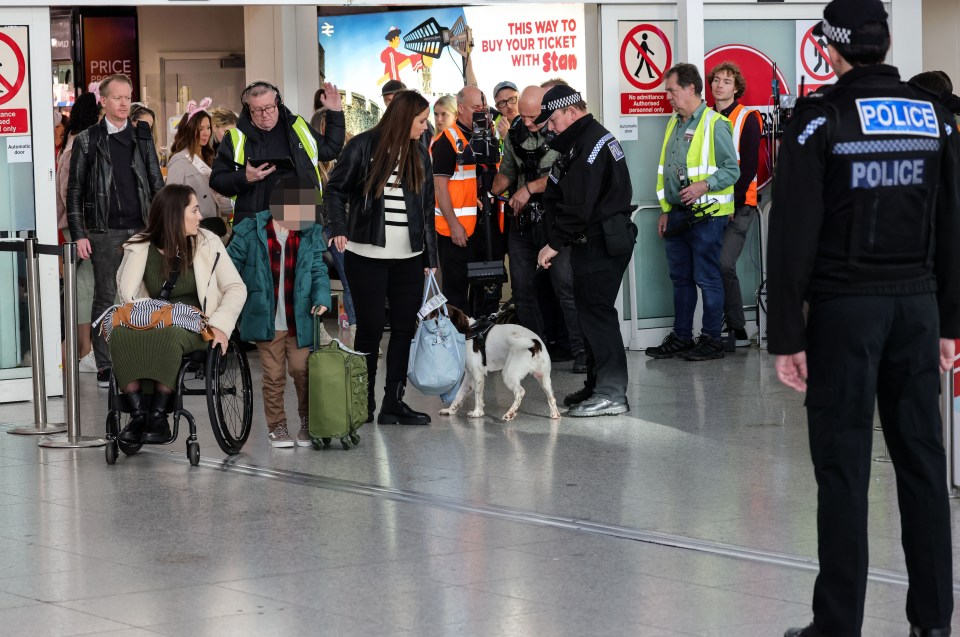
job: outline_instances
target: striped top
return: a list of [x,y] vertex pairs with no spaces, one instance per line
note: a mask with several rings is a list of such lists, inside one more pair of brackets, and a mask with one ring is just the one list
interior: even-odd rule
[[409,225],[403,192],[396,166],[385,186],[383,194],[385,213],[385,247],[380,247],[369,244],[349,242],[346,250],[364,257],[382,259],[405,259],[420,255],[422,251],[414,251],[411,245],[409,233]]

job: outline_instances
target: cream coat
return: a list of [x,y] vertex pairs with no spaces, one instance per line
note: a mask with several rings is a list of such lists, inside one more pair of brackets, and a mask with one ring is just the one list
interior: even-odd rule
[[[197,239],[197,248],[193,264],[201,310],[208,317],[210,325],[223,331],[228,337],[233,331],[247,297],[246,287],[219,237],[200,227]],[[122,303],[151,298],[143,281],[150,243],[128,243],[124,244],[124,254],[117,276],[117,291]]]

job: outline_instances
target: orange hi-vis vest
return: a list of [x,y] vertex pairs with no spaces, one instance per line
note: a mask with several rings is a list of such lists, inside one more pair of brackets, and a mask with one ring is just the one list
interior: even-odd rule
[[[762,132],[763,128],[762,118],[757,111],[745,108],[742,104],[737,104],[728,117],[733,124],[733,138],[738,164],[740,161],[740,146],[742,130],[748,116],[755,116]],[[746,192],[745,201],[745,205],[756,207],[758,202],[757,195],[758,182],[756,173],[755,174]]]
[[[468,145],[468,141],[455,123],[454,126],[443,131],[442,135],[445,136],[457,154],[457,164],[454,174],[449,178],[448,187],[453,209],[458,220],[463,226],[468,237],[474,233],[477,222],[477,214],[478,192],[477,187],[476,164],[469,164],[463,163],[464,151]],[[435,227],[438,234],[449,237],[450,231],[446,218],[442,215],[438,201],[435,206]],[[439,133],[434,140],[434,144],[442,137]]]

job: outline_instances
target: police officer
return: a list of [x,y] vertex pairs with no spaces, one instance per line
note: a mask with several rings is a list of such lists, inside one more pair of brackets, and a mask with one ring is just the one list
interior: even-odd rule
[[[822,94],[800,100],[784,134],[773,197],[768,254],[769,344],[781,382],[806,394],[810,446],[818,487],[819,574],[813,592],[813,624],[786,631],[786,637],[860,636],[868,565],[867,508],[875,400],[896,475],[902,539],[909,578],[906,607],[911,637],[949,635],[953,604],[951,525],[945,459],[938,408],[939,375],[953,366],[954,338],[960,337],[960,193],[960,134],[934,96],[901,82],[897,69],[882,64],[891,41],[881,0],[832,0],[816,30],[828,39],[828,54],[840,80]],[[804,301],[810,306],[805,326]]]
[[551,221],[548,244],[538,254],[538,264],[547,269],[563,247],[572,244],[571,260],[574,276],[574,296],[582,331],[587,347],[587,382],[583,389],[567,397],[565,403],[572,406],[567,415],[577,417],[623,414],[630,410],[626,397],[627,365],[615,302],[622,278],[633,251],[638,228],[629,219],[633,210],[631,182],[623,151],[617,140],[589,113],[580,93],[568,86],[559,85],[549,90],[542,99],[540,116],[534,122],[557,136],[548,143],[560,154],[549,175],[543,201]]
[[[508,235],[508,248],[511,286],[519,323],[544,338],[546,331],[544,319],[537,297],[536,276],[537,272],[536,261],[539,250],[547,243],[542,196],[547,184],[547,176],[558,156],[557,152],[549,148],[535,121],[541,112],[541,101],[546,91],[538,86],[527,86],[519,98],[519,116],[512,125],[504,141],[504,151],[498,174],[493,183],[492,192],[499,195],[509,189],[513,193],[509,202],[514,213]],[[562,248],[553,260],[549,272],[552,284],[561,308],[569,340],[571,353],[575,355],[572,372],[586,374],[586,353],[574,299],[572,268],[570,262],[570,246]]]

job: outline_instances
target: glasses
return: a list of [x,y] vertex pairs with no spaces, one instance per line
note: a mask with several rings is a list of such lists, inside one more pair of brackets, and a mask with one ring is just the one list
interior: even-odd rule
[[501,100],[495,102],[496,107],[499,109],[505,108],[508,104],[510,105],[514,105],[518,102],[518,98],[515,94],[514,96]]
[[266,107],[258,108],[254,108],[250,109],[251,115],[261,117],[273,114],[277,109],[277,105],[271,105]]

